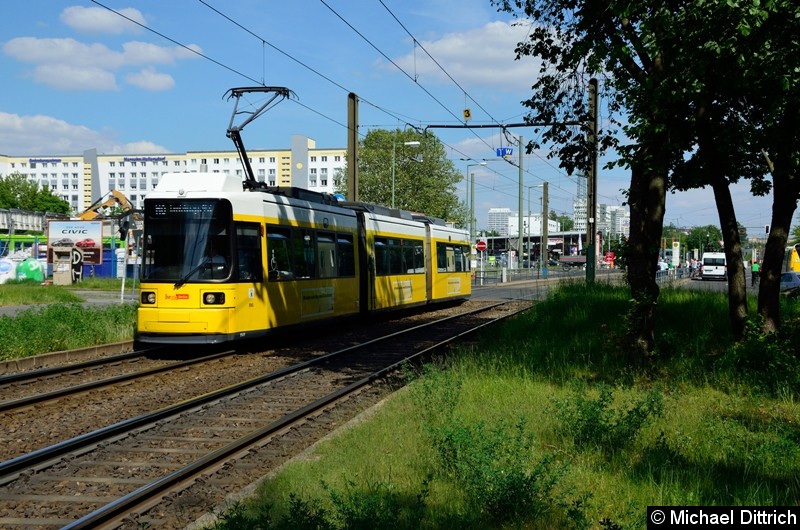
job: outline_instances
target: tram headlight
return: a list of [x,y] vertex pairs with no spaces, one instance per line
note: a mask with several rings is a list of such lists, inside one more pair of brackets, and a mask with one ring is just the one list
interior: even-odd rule
[[206,292],[203,296],[204,303],[207,305],[220,305],[225,303],[225,294],[220,292]]
[[151,305],[156,303],[156,294],[153,292],[146,291],[141,293],[141,303]]

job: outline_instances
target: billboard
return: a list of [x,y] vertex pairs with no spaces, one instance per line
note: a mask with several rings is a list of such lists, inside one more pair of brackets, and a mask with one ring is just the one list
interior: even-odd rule
[[79,254],[83,263],[102,265],[102,231],[103,225],[102,221],[59,221],[53,220],[48,223],[48,235],[47,258],[48,263],[53,263],[54,259],[53,248],[59,248],[59,253],[71,247],[73,254]]

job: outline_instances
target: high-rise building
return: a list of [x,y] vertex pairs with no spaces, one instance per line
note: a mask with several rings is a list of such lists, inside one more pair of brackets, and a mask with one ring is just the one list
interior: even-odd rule
[[511,210],[508,208],[491,208],[488,212],[487,222],[488,226],[487,227],[489,232],[494,232],[501,236],[507,236],[509,233],[509,218],[511,214]]
[[[522,233],[523,237],[528,236],[540,236],[542,233],[542,213],[538,213],[523,217],[523,229]],[[518,237],[519,215],[513,214],[508,217],[508,226],[507,235],[514,237]],[[552,234],[560,231],[560,224],[557,220],[548,219],[548,233]]]
[[573,206],[574,230],[578,232],[586,232],[588,219],[587,194],[587,179],[585,175],[578,175],[577,182],[577,194]]

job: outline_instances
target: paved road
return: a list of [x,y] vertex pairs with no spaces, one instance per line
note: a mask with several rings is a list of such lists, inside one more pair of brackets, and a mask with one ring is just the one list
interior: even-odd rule
[[[520,274],[509,274],[506,282],[501,282],[499,277],[487,277],[481,286],[479,280],[473,283],[472,300],[504,300],[513,299],[540,300],[546,298],[551,288],[561,281],[585,281],[585,271],[574,270],[568,273],[551,273],[546,280],[540,276],[537,280],[535,271],[529,275],[524,272]],[[596,272],[595,280],[599,282],[621,282],[623,277],[622,271],[604,269]]]

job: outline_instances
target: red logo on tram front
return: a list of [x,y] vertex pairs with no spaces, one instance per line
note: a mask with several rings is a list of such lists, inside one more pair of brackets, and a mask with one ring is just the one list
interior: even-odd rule
[[169,294],[165,294],[165,299],[168,300],[185,300],[189,299],[189,295],[184,293],[180,293],[180,294],[171,295]]

